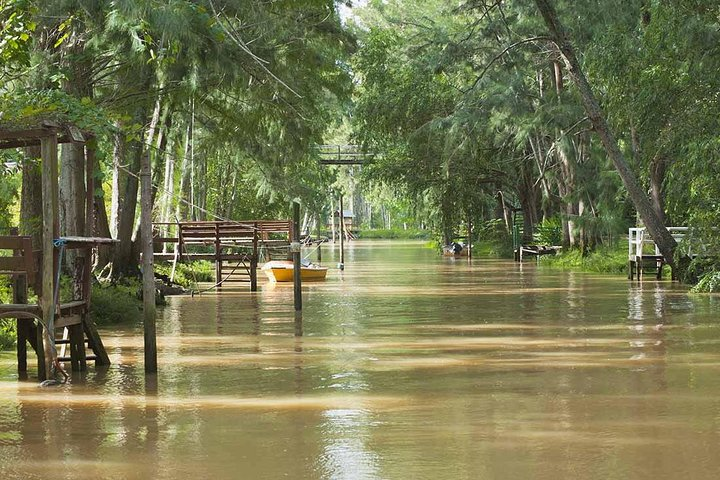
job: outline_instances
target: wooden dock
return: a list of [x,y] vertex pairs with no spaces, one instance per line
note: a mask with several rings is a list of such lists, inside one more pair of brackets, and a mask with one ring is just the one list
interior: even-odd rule
[[165,236],[155,235],[153,241],[156,247],[166,244],[173,245],[173,252],[169,253],[158,252],[153,255],[156,260],[188,262],[188,261],[205,260],[214,262],[216,286],[220,287],[226,283],[249,283],[251,291],[257,291],[257,270],[261,253],[268,259],[275,257],[287,258],[293,228],[291,220],[251,220],[247,221],[191,221],[172,223],[153,223],[154,232],[166,231],[174,228],[175,236]]
[[[636,276],[639,281],[646,272],[652,272],[658,280],[662,279],[662,267],[668,262],[663,256],[654,241],[645,227],[635,227],[628,230],[628,279],[633,280]],[[688,227],[668,227],[669,231],[675,240],[679,242],[684,238],[688,230]]]

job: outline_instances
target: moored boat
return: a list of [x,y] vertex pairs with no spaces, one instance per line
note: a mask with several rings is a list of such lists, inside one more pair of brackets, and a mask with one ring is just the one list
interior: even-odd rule
[[[262,269],[271,281],[280,282],[293,282],[294,266],[292,261],[272,261],[265,264]],[[310,263],[306,263],[301,266],[301,281],[316,281],[325,280],[328,268]]]

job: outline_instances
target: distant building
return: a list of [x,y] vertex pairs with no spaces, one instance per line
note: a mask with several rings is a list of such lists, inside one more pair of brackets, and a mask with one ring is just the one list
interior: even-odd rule
[[[353,231],[354,225],[354,220],[355,216],[351,210],[343,210],[343,221],[345,226],[345,230],[349,232]],[[328,230],[332,230],[334,224],[337,229],[340,225],[339,218],[340,213],[335,209],[333,217],[329,218],[327,225]]]

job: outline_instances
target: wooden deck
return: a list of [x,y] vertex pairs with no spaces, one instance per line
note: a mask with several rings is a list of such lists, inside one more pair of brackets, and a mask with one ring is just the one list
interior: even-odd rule
[[[257,290],[257,270],[261,251],[271,256],[273,251],[280,255],[287,255],[293,228],[291,220],[251,220],[247,221],[192,221],[172,223],[153,223],[153,230],[159,233],[153,238],[156,246],[171,244],[173,252],[156,252],[154,258],[161,261],[179,261],[183,262],[201,260],[214,261],[216,286],[220,287],[225,283],[249,283],[252,292]],[[160,232],[174,231],[174,236],[162,236]]]

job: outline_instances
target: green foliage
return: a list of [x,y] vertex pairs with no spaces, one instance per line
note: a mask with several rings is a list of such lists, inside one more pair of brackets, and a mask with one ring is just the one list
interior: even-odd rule
[[88,97],[78,98],[60,90],[35,90],[21,91],[15,90],[0,96],[0,122],[5,128],[10,127],[20,128],[25,127],[37,127],[38,122],[44,120],[53,120],[60,123],[70,123],[83,130],[99,134],[113,132],[112,122],[107,113],[99,107]]
[[14,68],[21,68],[27,66],[30,60],[30,48],[32,41],[32,36],[37,26],[33,17],[38,11],[29,0],[4,0],[0,5],[0,76],[11,73]]
[[562,244],[562,227],[561,220],[556,216],[546,219],[536,226],[536,230],[534,234],[534,240],[538,245],[557,246]]
[[[197,282],[211,282],[215,280],[215,275],[214,264],[209,261],[202,260],[189,263],[177,263],[174,279],[174,282],[186,288],[197,288]],[[158,263],[154,265],[155,272],[169,277],[172,272],[172,264],[168,263]]]
[[360,231],[358,237],[362,239],[429,239],[431,236],[431,232],[424,230],[394,228],[392,229],[364,229]]
[[16,335],[15,331],[16,325],[14,319],[0,319],[0,350],[4,350],[12,348],[16,342]]
[[474,255],[479,256],[487,256],[501,258],[512,258],[513,254],[512,239],[505,228],[503,220],[497,219],[492,219],[477,224],[474,228],[474,233],[477,240],[474,244]]
[[94,321],[99,325],[134,324],[139,323],[142,319],[142,302],[139,296],[141,289],[141,285],[139,281],[135,280],[126,279],[121,282],[106,285],[98,284],[93,285],[91,307],[90,312]]
[[698,282],[691,290],[694,293],[716,293],[720,292],[720,272],[716,271],[710,271],[703,274]]
[[585,255],[578,249],[572,249],[567,251],[563,251],[553,256],[549,255],[540,257],[540,264],[546,266],[556,268],[600,273],[617,274],[627,274],[627,266],[628,262],[626,246],[618,244],[618,246],[614,247],[605,246],[597,249]]

